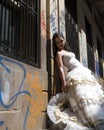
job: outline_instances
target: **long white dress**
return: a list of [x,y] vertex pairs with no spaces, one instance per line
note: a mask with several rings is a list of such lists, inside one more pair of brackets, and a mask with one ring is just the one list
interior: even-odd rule
[[[92,130],[92,129],[100,124],[104,123],[104,95],[100,85],[91,73],[91,71],[87,68],[86,68],[75,58],[75,54],[71,52],[67,52],[63,57],[63,62],[65,66],[69,69],[66,79],[67,84],[69,88],[68,87],[68,92],[64,93],[64,97],[63,94],[58,94],[50,100],[50,101],[47,107],[47,111],[48,115],[50,118],[54,123],[55,124],[60,124],[60,122],[66,124],[66,126],[64,126],[63,130]],[[59,106],[61,106],[59,104],[64,100],[68,100],[69,104],[71,105],[70,109],[66,109],[62,111],[61,110]]]

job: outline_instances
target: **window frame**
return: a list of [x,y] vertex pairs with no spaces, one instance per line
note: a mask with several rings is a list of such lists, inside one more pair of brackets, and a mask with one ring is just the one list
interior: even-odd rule
[[[2,33],[1,31],[3,30],[2,27],[2,21],[3,13],[2,15],[3,9],[2,11],[3,7],[4,7],[7,12],[7,8],[9,11],[9,13],[16,13],[18,12],[13,12],[13,11],[15,7],[13,6],[16,6],[12,4],[15,4],[7,1],[9,0],[5,1],[7,0],[2,0],[2,2],[0,2],[1,7],[0,10],[1,8],[0,14],[1,12],[0,16],[1,18],[0,25],[0,54],[1,54],[14,59],[30,65],[33,66],[40,68],[41,67],[40,64],[40,52],[41,54],[40,49],[40,0],[37,0],[36,2],[36,6],[35,4],[30,6],[32,7],[30,8],[26,7],[29,5],[24,5],[28,3],[24,2],[24,0],[15,0],[19,3],[17,4],[22,4],[20,5],[24,10],[26,9],[30,9],[30,11],[33,11],[37,14],[33,15],[35,14],[31,14],[34,12],[30,12],[32,13],[30,14],[32,18],[35,18],[36,16],[36,19],[33,19],[36,21],[36,25],[31,26],[31,30],[33,30],[32,33],[34,30],[35,34],[31,33],[33,35],[37,34],[36,35],[35,39],[34,37],[33,37],[34,49],[33,48],[34,53],[34,57],[32,57],[34,62],[32,62],[29,60],[24,60],[24,58],[23,58],[19,55],[18,57],[17,52],[17,50],[15,50],[17,46],[21,44],[20,39],[23,39],[22,38],[22,37],[20,38],[17,34],[17,36],[15,38],[18,36],[19,40],[18,40],[17,44],[14,38],[14,41],[15,41],[14,44],[14,49],[16,52],[16,53],[14,52],[13,54],[9,52],[9,53],[3,50],[3,51],[1,50],[2,38],[1,40]],[[18,30],[20,31],[19,29],[22,29],[20,28],[14,32],[15,36],[16,35]],[[27,44],[23,43],[23,45],[32,44],[33,43],[28,42]],[[9,40],[7,41],[8,45],[7,48],[10,45]],[[10,29],[11,24],[10,26],[8,22],[8,29],[9,27]],[[32,29],[33,26],[35,26],[33,27],[37,29],[36,30]],[[25,28],[25,30],[28,30],[29,26],[28,28]],[[25,51],[25,58],[26,56],[26,49]],[[21,23],[20,19],[18,18],[19,19],[19,23]],[[25,24],[26,24],[25,20],[24,23]],[[23,15],[21,14],[20,14],[21,16]],[[25,40],[28,38],[24,37],[26,38]],[[2,44],[5,45],[5,44],[6,43]],[[29,49],[28,46],[27,49]],[[35,9],[32,8],[34,7]],[[6,15],[5,18],[6,20]],[[9,31],[8,34],[9,36]],[[35,41],[36,39],[36,42],[34,42]],[[33,4],[32,2],[31,4]],[[16,11],[18,11],[17,9]],[[13,49],[12,47],[11,49]],[[27,17],[28,19],[28,16]],[[16,30],[16,27],[15,28]],[[8,30],[10,31],[9,29]],[[19,52],[19,49],[18,50]],[[31,51],[30,52],[31,54]]]

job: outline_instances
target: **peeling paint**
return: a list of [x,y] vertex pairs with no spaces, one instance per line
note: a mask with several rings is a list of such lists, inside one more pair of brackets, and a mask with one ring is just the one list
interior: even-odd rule
[[[24,115],[23,116],[21,119],[18,118],[14,120],[18,120],[17,121],[21,120],[22,126],[20,130],[32,130],[36,128],[39,124],[41,120],[42,109],[44,105],[42,91],[43,87],[45,87],[44,84],[47,84],[44,80],[40,72],[36,71],[29,72],[27,67],[26,69],[25,66],[25,65],[5,57],[0,56],[0,101],[2,109],[2,110],[0,113],[1,114],[17,114],[17,118],[19,113]],[[11,120],[11,117],[11,115],[9,119],[8,115],[5,117],[8,117],[8,121],[6,118],[0,118],[0,127],[3,126],[5,126],[3,130],[14,130],[11,128],[16,128],[15,124],[16,123]],[[11,121],[11,127],[10,124],[7,122],[10,122],[10,119]],[[22,106],[20,106],[21,104],[22,102]],[[19,104],[19,106],[17,105],[15,104]],[[13,124],[14,127],[12,127]],[[20,109],[17,108],[19,107]],[[18,130],[18,128],[16,129]]]

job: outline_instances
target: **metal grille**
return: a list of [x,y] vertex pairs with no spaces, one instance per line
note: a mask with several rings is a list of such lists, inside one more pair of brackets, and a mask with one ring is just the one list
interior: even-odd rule
[[71,16],[69,12],[69,14],[67,13],[65,17],[66,25],[66,39],[69,45],[72,49],[73,52],[74,50],[74,54],[75,53],[77,58],[79,59],[79,49],[78,36],[78,28],[76,23],[72,16]]
[[21,61],[26,63],[32,65],[39,67],[39,40],[39,17],[39,0],[1,0],[0,3],[0,53],[14,58]]

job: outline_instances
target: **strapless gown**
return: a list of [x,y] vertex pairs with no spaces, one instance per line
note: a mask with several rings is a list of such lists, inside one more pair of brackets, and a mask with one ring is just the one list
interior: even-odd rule
[[[66,81],[68,86],[68,90],[64,95],[63,97],[63,94],[58,94],[51,99],[47,107],[47,112],[50,118],[54,123],[55,124],[59,124],[63,122],[67,125],[65,126],[64,126],[63,130],[92,130],[92,129],[100,124],[104,123],[104,94],[100,84],[97,81],[93,75],[92,75],[90,70],[82,65],[75,57],[74,53],[70,52],[67,52],[63,57],[63,62],[66,67],[68,67],[69,70],[66,77]],[[66,101],[67,100],[70,107],[67,109],[63,109],[63,111],[61,111],[63,105],[58,105],[62,102]]]

